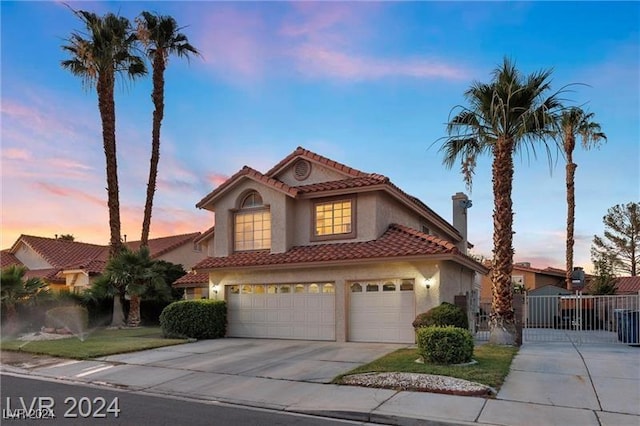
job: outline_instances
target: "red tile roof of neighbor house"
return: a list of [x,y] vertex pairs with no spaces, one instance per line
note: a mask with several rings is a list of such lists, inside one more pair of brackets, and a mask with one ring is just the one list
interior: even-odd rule
[[640,276],[630,276],[628,277],[620,277],[615,280],[616,293],[638,293],[640,290]]
[[13,265],[22,265],[22,263],[18,258],[17,259],[13,253],[11,253],[9,249],[5,249],[0,252],[0,268],[4,268]]
[[173,285],[175,287],[204,287],[208,285],[209,279],[209,274],[207,273],[198,272],[192,273],[194,272],[186,274],[174,282]]
[[61,268],[69,264],[76,263],[89,258],[95,258],[103,254],[105,250],[105,246],[59,239],[25,235],[21,235],[10,251],[15,252],[18,245],[22,242],[28,246],[39,255],[54,268]]
[[[35,236],[21,235],[11,249],[1,251],[2,268],[14,264],[22,264],[13,253],[22,241],[54,267],[45,269],[34,269],[27,272],[28,277],[40,277],[51,281],[60,280],[58,273],[64,270],[81,269],[90,274],[101,274],[107,263],[109,252],[109,247],[100,245]],[[150,239],[148,243],[152,258],[157,258],[190,242],[200,235],[199,231],[194,233],[177,235]],[[130,250],[137,250],[140,246],[140,240],[124,243]]]
[[[157,258],[191,241],[201,235],[200,231],[194,233],[175,235],[150,239],[148,241],[149,250],[152,258]],[[126,242],[126,246],[130,249],[135,251],[139,249],[141,241]]]
[[484,267],[459,251],[455,245],[450,242],[398,224],[391,224],[385,233],[379,239],[363,242],[337,243],[329,243],[305,246],[296,246],[284,253],[271,253],[267,251],[259,251],[237,252],[225,257],[209,257],[196,265],[194,269],[202,272],[208,270],[223,268],[249,267],[292,264],[321,264],[325,262],[336,262],[353,260],[403,258],[410,257],[425,257],[442,255],[457,256],[473,263],[483,271]]

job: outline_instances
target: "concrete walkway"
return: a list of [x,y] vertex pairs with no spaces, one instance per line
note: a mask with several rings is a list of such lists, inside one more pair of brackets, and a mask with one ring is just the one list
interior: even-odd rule
[[[640,348],[609,344],[533,343],[522,346],[512,365],[511,371],[495,399],[341,386],[323,383],[333,372],[331,362],[336,361],[345,372],[351,364],[365,361],[352,358],[357,351],[352,351],[348,345],[332,349],[310,342],[297,342],[300,357],[306,356],[312,363],[295,365],[295,356],[288,361],[277,361],[258,352],[254,355],[273,362],[256,366],[247,362],[247,369],[238,372],[238,363],[231,362],[233,351],[231,347],[222,348],[209,341],[194,343],[87,361],[69,361],[17,366],[2,364],[2,372],[23,374],[112,386],[137,392],[175,396],[349,419],[366,422],[408,425],[419,424],[444,425],[448,424],[501,425],[521,425],[640,426]],[[281,341],[255,341],[257,346],[277,351]],[[371,355],[385,348],[373,345]],[[330,355],[334,360],[323,359]],[[220,352],[212,357],[216,349]]]

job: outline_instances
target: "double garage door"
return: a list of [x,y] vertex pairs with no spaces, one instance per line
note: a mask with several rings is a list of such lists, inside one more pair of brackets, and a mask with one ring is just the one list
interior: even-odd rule
[[[226,290],[228,305],[228,335],[235,337],[275,338],[336,341],[335,329],[336,313],[335,287],[333,283],[312,283],[271,285],[252,284],[228,286]],[[352,282],[347,285],[349,303],[348,316],[348,340],[358,342],[389,342],[414,343],[414,332],[411,324],[415,316],[415,303],[413,287],[413,280],[386,280],[382,281]]]

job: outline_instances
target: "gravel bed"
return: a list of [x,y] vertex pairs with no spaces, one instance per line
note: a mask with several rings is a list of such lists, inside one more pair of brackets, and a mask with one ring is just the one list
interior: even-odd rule
[[350,375],[342,378],[343,383],[351,385],[399,390],[418,391],[449,394],[471,396],[488,396],[496,393],[491,387],[462,379],[445,376],[415,373],[404,373],[392,372],[390,373],[369,373]]

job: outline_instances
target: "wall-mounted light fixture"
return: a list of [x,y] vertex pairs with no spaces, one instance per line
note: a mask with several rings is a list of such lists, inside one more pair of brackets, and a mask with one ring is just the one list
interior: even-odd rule
[[425,284],[425,288],[428,289],[430,288],[434,281],[434,280],[431,276],[430,278],[426,278],[424,284]]
[[213,294],[214,292],[217,296],[218,292],[218,286],[219,285],[215,284],[213,286],[212,284],[212,288]]

